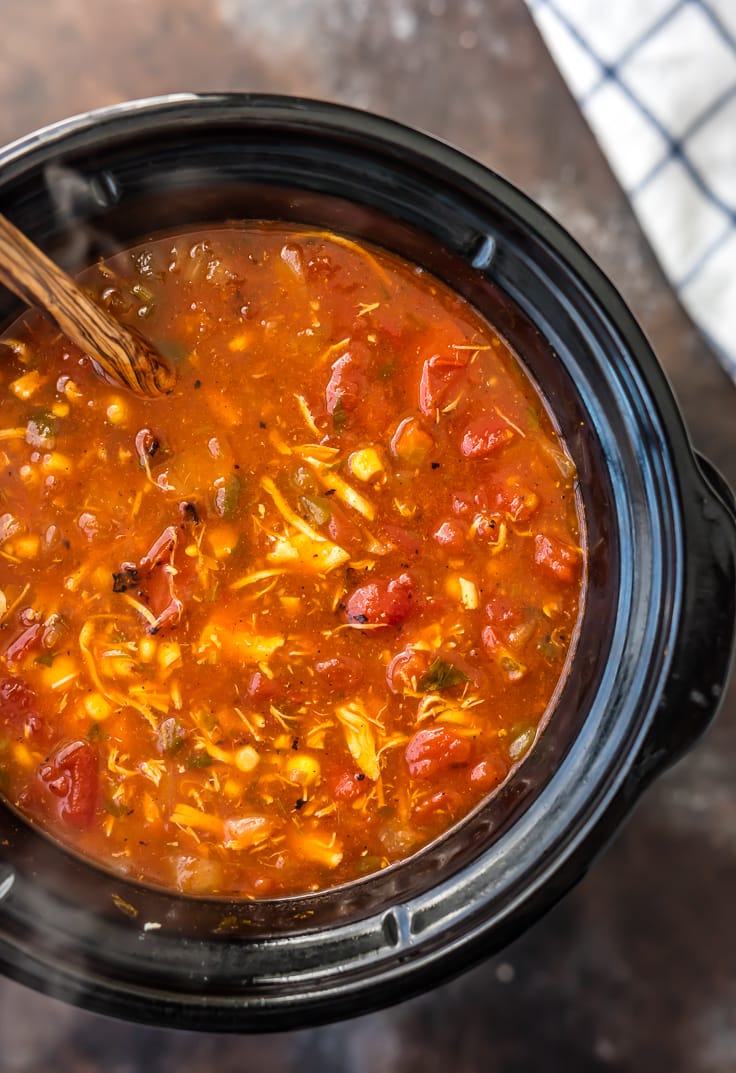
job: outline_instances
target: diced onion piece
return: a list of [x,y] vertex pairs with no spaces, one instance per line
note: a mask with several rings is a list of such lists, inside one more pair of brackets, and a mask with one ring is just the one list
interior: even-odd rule
[[371,521],[375,518],[376,510],[375,505],[363,496],[341,477],[326,465],[315,458],[306,456],[305,460],[313,469],[323,487],[333,491],[339,500]]
[[284,635],[264,635],[244,630],[231,630],[211,622],[202,631],[198,648],[198,654],[217,654],[221,649],[233,657],[246,661],[258,663],[271,657],[276,650],[284,645]]
[[11,513],[5,513],[0,516],[0,545],[23,531],[24,527],[22,523]]
[[9,385],[11,391],[19,398],[25,401],[31,398],[41,386],[44,382],[38,370],[31,370],[18,378]]
[[275,819],[261,815],[252,815],[228,819],[225,823],[224,828],[225,845],[226,849],[242,850],[251,848],[264,841],[270,836],[275,825]]
[[321,574],[326,574],[348,561],[350,557],[349,553],[339,546],[323,539],[313,540],[302,533],[296,533],[288,537],[277,538],[272,550],[267,556],[267,560],[275,565],[296,566]]
[[336,715],[342,726],[349,752],[365,775],[375,781],[379,778],[380,770],[373,731],[364,708],[360,702],[356,701],[336,708]]
[[285,572],[279,569],[265,569],[256,571],[237,580],[230,585],[231,590],[236,591],[256,582],[278,576]]
[[312,413],[303,395],[299,394],[294,395],[303,418],[312,433],[319,438],[322,434],[315,421]]
[[192,828],[196,830],[202,830],[213,834],[222,839],[224,831],[224,824],[221,818],[199,810],[185,803],[178,803],[170,818],[173,823],[179,826]]
[[467,577],[458,577],[457,582],[460,589],[460,603],[470,611],[474,611],[477,606],[477,589],[474,583]]
[[340,864],[343,856],[341,844],[333,836],[330,840],[314,835],[301,834],[295,836],[296,856],[314,862],[333,868]]

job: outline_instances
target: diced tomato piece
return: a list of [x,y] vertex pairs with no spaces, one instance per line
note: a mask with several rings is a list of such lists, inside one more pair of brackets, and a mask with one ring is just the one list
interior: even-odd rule
[[539,498],[534,492],[522,486],[516,481],[505,486],[496,493],[494,506],[515,522],[524,522],[529,520],[538,508]]
[[419,389],[419,407],[425,415],[430,416],[443,405],[449,404],[459,391],[465,378],[469,357],[467,351],[457,351],[448,350],[434,354],[423,363]]
[[471,493],[461,492],[453,494],[452,508],[453,513],[458,516],[463,516],[468,514],[474,507],[475,502],[474,497]]
[[470,743],[452,730],[443,726],[434,726],[416,732],[405,747],[405,758],[410,774],[414,778],[425,778],[430,779],[445,770],[466,764],[470,757],[471,750]]
[[338,270],[338,266],[334,264],[328,253],[321,252],[311,254],[306,262],[305,271],[305,275],[310,282],[323,282],[330,279]]
[[389,687],[393,693],[402,693],[415,690],[417,682],[427,670],[432,659],[432,655],[428,652],[407,647],[395,655],[388,666],[386,676]]
[[434,532],[433,536],[435,540],[440,547],[447,548],[458,551],[462,549],[466,540],[464,528],[457,522],[453,520],[447,520],[440,524]]
[[418,555],[421,549],[421,542],[417,535],[402,527],[389,524],[384,526],[380,531],[380,535],[381,539],[390,543],[404,552],[408,555]]
[[470,458],[485,458],[490,456],[507,444],[514,438],[514,432],[504,420],[496,412],[482,414],[467,426],[461,441],[461,451],[464,456]]
[[43,627],[39,622],[27,627],[12,639],[5,649],[4,655],[8,664],[16,663],[22,659],[41,644]]
[[339,405],[347,412],[354,410],[365,393],[367,386],[367,379],[353,350],[343,355],[333,363],[331,376],[326,387],[325,395],[326,407],[329,414],[334,414]]
[[76,826],[85,826],[91,821],[95,811],[98,793],[98,760],[96,751],[87,741],[79,739],[64,745],[57,749],[41,768],[40,773],[42,779],[53,793],[62,799],[61,816],[70,823]]
[[502,626],[506,629],[510,629],[521,620],[521,612],[511,598],[503,594],[496,594],[490,598],[485,609],[490,622],[495,626]]
[[351,549],[364,544],[364,534],[360,527],[347,516],[346,512],[341,509],[338,504],[331,502],[331,515],[327,527],[330,538],[341,547]]
[[270,678],[260,671],[256,671],[252,675],[248,683],[247,689],[249,697],[255,701],[271,702],[283,694],[283,686],[275,679]]
[[485,609],[491,624],[483,631],[482,639],[485,649],[492,655],[502,648],[509,645],[513,648],[521,648],[526,644],[535,632],[538,624],[538,613],[531,607],[519,607],[506,595],[498,594],[491,598]]
[[404,573],[394,580],[378,580],[359,587],[352,593],[347,602],[346,611],[348,622],[360,624],[379,624],[393,626],[401,625],[413,612],[416,606],[413,580],[408,574]]
[[483,645],[487,652],[491,655],[495,654],[504,645],[498,635],[497,631],[492,626],[486,626],[482,631],[481,637]]
[[371,784],[367,784],[365,775],[361,772],[351,771],[344,771],[336,779],[333,786],[333,796],[338,800],[348,802],[356,800],[361,796],[366,793]]
[[471,785],[486,792],[490,792],[502,783],[508,772],[508,767],[502,758],[493,753],[479,760],[470,771],[469,778]]
[[432,821],[435,815],[442,814],[451,816],[460,808],[461,798],[459,794],[451,790],[440,790],[426,797],[413,809],[412,818],[418,824],[422,825]]
[[0,679],[0,724],[8,728],[10,732],[20,737],[30,737],[41,746],[50,743],[53,726],[41,716],[37,709],[37,696],[21,678],[8,677]]
[[581,554],[579,549],[556,538],[540,534],[535,537],[535,562],[544,568],[560,581],[566,584],[572,584],[577,580],[581,566]]
[[342,656],[319,662],[315,665],[315,671],[324,682],[333,690],[342,692],[359,684],[363,676],[363,664],[356,657]]

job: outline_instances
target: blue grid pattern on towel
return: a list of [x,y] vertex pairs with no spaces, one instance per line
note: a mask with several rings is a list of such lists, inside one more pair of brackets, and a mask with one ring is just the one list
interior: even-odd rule
[[736,0],[526,0],[560,68],[616,172],[663,267],[684,304],[730,372],[736,377]]

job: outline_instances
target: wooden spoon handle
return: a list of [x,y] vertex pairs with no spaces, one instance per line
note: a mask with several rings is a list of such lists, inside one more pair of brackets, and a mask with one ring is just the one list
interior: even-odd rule
[[174,388],[175,376],[154,349],[134,331],[119,322],[87,296],[83,290],[5,217],[0,214],[0,282],[26,302],[45,312],[68,338],[94,359],[109,377],[124,384],[139,395],[152,396],[167,394]]

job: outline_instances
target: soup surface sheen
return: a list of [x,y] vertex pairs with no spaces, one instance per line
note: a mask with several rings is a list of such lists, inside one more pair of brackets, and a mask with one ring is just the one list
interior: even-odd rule
[[23,318],[0,341],[0,664],[0,788],[8,801],[52,836],[109,868],[142,881],[189,893],[265,898],[311,891],[354,880],[408,856],[446,830],[501,784],[532,747],[551,707],[575,636],[584,571],[574,469],[538,394],[506,344],[467,303],[418,267],[337,235],[270,223],[151,240],[87,271],[83,285],[123,321],[138,325],[178,369],[178,390],[165,400],[141,400],[100,380],[89,360],[36,315]]

